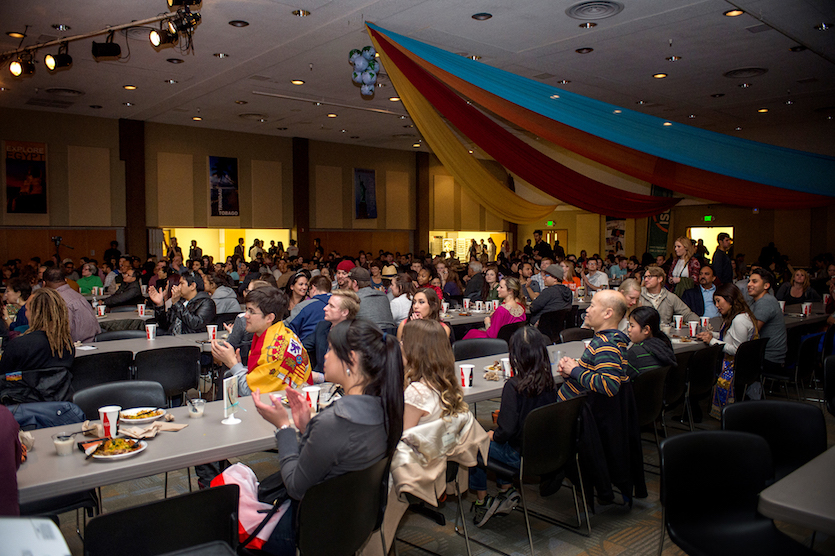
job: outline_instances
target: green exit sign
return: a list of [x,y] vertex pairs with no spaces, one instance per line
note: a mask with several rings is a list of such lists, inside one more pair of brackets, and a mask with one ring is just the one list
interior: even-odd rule
[[550,227],[554,226],[554,221],[548,221],[547,220],[546,225]]
[[705,217],[704,215],[704,221],[707,222],[713,222],[714,220],[714,216],[710,215],[706,215]]

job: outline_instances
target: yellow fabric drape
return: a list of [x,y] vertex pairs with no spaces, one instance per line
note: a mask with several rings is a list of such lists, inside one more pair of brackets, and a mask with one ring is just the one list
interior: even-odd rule
[[469,194],[497,216],[514,223],[529,223],[542,220],[555,210],[556,205],[538,205],[526,200],[509,189],[489,173],[469,152],[422,94],[415,88],[380,47],[372,35],[371,40],[379,53],[386,71],[406,109],[420,132],[440,161],[458,183],[465,187]]

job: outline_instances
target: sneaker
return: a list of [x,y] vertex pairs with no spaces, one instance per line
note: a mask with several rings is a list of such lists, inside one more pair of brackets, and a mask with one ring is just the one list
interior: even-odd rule
[[476,527],[481,527],[490,519],[497,509],[499,502],[498,498],[489,495],[482,501],[473,503],[474,516],[473,520]]
[[511,513],[513,509],[517,506],[521,500],[521,495],[514,487],[510,487],[507,491],[502,492],[497,496],[498,504],[494,515],[507,515]]

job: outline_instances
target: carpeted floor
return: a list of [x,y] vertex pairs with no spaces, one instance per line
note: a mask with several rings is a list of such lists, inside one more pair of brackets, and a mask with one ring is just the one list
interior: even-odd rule
[[[632,556],[657,554],[661,523],[661,507],[658,494],[659,476],[647,473],[649,496],[643,500],[635,500],[632,510],[619,505],[597,506],[591,519],[592,535],[585,537],[565,529],[536,520],[530,522],[536,554],[575,556]],[[443,555],[467,554],[464,539],[452,529],[458,514],[457,501],[452,497],[439,508],[446,521],[444,526],[414,512],[407,512],[398,531],[397,551],[402,555],[427,554],[412,544]],[[476,496],[469,492],[464,501],[470,537],[512,556],[530,554],[523,513],[515,512],[508,516],[492,518],[482,529],[472,525],[470,506]],[[149,477],[102,488],[104,510],[111,511],[163,499],[164,474]],[[539,497],[536,485],[530,485],[525,492],[532,508],[567,521],[574,520],[574,507],[570,490],[566,488],[545,499]],[[276,453],[257,453],[235,459],[250,466],[260,478],[278,470]],[[74,556],[83,555],[83,543],[75,532],[76,515],[72,512],[61,516],[61,528]],[[169,473],[169,496],[189,492],[186,471]],[[809,545],[812,531],[804,528],[778,523],[779,528],[796,539]],[[818,533],[814,549],[821,554],[835,556],[835,539]],[[494,402],[478,402],[478,418],[486,428],[493,425],[489,414],[499,406]],[[658,464],[658,456],[653,441],[644,442],[645,462]],[[826,413],[828,445],[835,446],[835,418]],[[665,538],[663,555],[676,555],[684,553]],[[708,417],[697,427],[703,430],[717,430],[719,422]],[[497,554],[475,543],[471,543],[472,554]],[[685,434],[684,426],[677,423],[667,427],[670,435]],[[197,481],[192,472],[193,489]],[[651,440],[651,433],[643,436]]]

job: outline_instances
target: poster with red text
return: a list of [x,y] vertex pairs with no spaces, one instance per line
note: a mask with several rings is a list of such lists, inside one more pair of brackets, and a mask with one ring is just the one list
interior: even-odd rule
[[10,214],[47,214],[46,192],[47,188],[47,168],[46,143],[41,143],[14,141],[5,141],[6,187],[6,212]]

